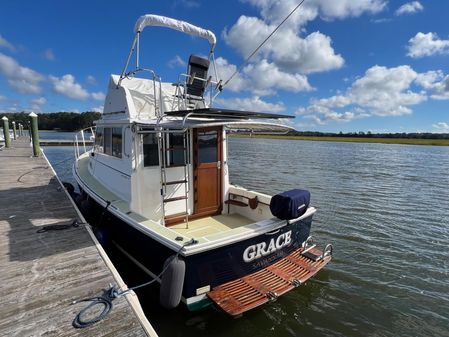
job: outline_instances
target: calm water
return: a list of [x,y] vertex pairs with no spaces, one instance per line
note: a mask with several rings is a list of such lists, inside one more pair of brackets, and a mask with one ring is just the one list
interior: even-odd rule
[[[230,161],[231,179],[233,183],[270,194],[297,187],[309,189],[312,194],[312,204],[318,209],[312,230],[316,242],[323,244],[330,242],[334,245],[334,257],[331,263],[308,283],[286,294],[273,303],[247,313],[238,319],[231,319],[212,309],[192,314],[181,308],[168,312],[159,309],[157,288],[143,290],[139,295],[150,321],[161,336],[401,336],[449,336],[449,147],[406,146],[399,145],[239,139],[230,139]],[[129,265],[124,258],[111,251],[112,256],[130,286],[147,278]],[[45,151],[52,162],[57,163],[73,153],[71,148],[49,148]],[[63,177],[71,178],[68,172],[69,160],[55,167]]]
[[48,131],[44,131],[40,130],[39,133],[39,138],[42,139],[49,140],[47,139],[68,140],[73,140],[75,133],[76,132],[62,132]]

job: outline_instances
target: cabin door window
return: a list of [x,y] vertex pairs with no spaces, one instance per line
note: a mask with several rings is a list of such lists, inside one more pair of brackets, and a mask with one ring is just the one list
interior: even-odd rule
[[194,136],[194,156],[195,214],[208,215],[216,214],[221,212],[221,167],[222,153],[221,149],[222,139],[222,130],[219,126],[218,128],[207,128],[195,129]]

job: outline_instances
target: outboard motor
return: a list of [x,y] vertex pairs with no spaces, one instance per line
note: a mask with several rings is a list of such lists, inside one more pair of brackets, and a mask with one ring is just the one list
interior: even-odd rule
[[306,190],[300,189],[293,189],[276,195],[271,198],[270,209],[273,215],[280,219],[285,220],[290,220],[295,219],[299,217],[305,213],[309,205],[310,201],[310,192]]

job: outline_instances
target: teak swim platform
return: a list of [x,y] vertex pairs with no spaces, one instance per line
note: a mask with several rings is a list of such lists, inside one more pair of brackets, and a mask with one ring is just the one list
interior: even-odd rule
[[74,318],[86,305],[86,301],[72,305],[72,301],[99,295],[112,283],[120,285],[123,281],[86,226],[72,227],[65,230],[49,231],[41,230],[46,226],[57,226],[69,224],[75,219],[81,219],[56,177],[51,167],[44,157],[33,157],[29,139],[25,137],[12,141],[12,148],[0,150],[0,325],[0,336],[96,336],[133,336],[137,337],[157,336],[143,314],[135,294],[130,294],[115,300],[113,309],[105,319],[85,329],[76,329],[71,325]]
[[322,251],[314,247],[308,250],[319,258],[315,261],[301,254],[306,250],[303,247],[296,250],[289,255],[261,270],[254,273],[218,286],[208,293],[208,297],[220,308],[228,314],[232,316],[238,316],[245,312],[265,303],[275,300],[279,296],[296,287],[301,285],[313,276],[331,261],[331,255],[324,256]]

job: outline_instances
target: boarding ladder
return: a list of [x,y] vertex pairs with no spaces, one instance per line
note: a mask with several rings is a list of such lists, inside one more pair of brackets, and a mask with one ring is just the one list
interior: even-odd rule
[[[188,197],[190,189],[189,156],[190,150],[189,152],[190,144],[187,129],[177,130],[173,130],[161,129],[161,131],[158,135],[158,146],[160,151],[161,165],[161,185],[162,219],[165,226],[166,214],[166,204],[172,202],[183,200],[185,208],[183,212],[167,215],[171,218],[182,218],[188,229],[188,218],[190,214],[189,202]],[[180,150],[180,147],[167,146],[167,135],[171,133],[178,133],[182,134],[183,140],[183,164],[181,165],[183,168],[183,177],[179,180],[169,180],[167,177],[167,160],[169,159],[170,153],[176,150]],[[184,193],[180,196],[173,197],[169,197],[167,191],[167,187],[174,185],[183,186]]]

